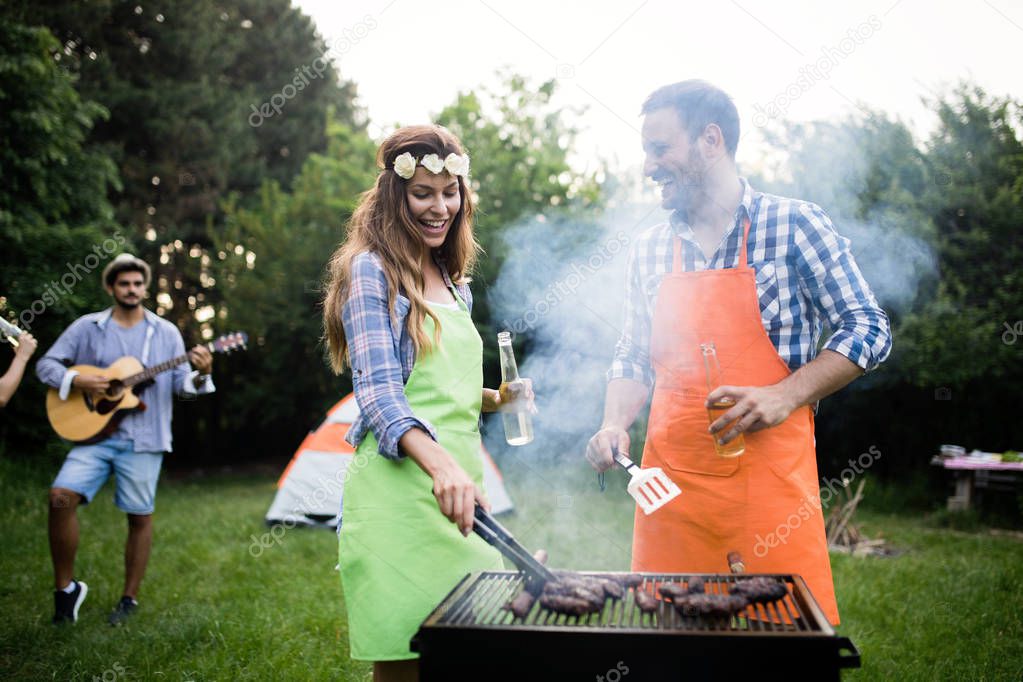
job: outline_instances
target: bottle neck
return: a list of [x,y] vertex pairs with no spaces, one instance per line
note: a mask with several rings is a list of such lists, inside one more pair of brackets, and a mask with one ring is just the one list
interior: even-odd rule
[[508,345],[501,344],[499,347],[502,382],[510,382],[518,380],[518,372],[513,350],[510,344]]
[[703,356],[708,391],[712,391],[721,384],[720,369],[716,353],[712,352],[705,352]]

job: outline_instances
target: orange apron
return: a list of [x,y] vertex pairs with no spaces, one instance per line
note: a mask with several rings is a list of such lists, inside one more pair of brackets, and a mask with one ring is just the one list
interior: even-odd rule
[[819,497],[812,409],[803,405],[778,426],[745,435],[746,450],[741,456],[728,459],[717,455],[708,429],[707,386],[699,344],[715,342],[724,384],[740,386],[774,385],[791,373],[763,329],[753,268],[748,267],[746,245],[751,222],[746,218],[738,268],[682,272],[681,238],[675,237],[672,271],[661,282],[652,320],[651,357],[656,376],[642,466],[662,468],[681,487],[682,495],[649,516],[636,509],[632,568],[639,572],[728,572],[727,552],[739,550],[750,573],[792,573],[802,575],[830,621],[837,626],[839,619]]

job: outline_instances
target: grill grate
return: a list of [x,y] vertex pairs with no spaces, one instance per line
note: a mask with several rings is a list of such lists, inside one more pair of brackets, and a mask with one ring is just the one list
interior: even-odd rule
[[[736,582],[753,575],[689,574],[643,574],[643,584],[627,590],[623,600],[607,600],[601,611],[579,616],[562,614],[542,608],[538,599],[524,619],[519,619],[504,607],[520,590],[523,579],[521,573],[493,571],[470,575],[435,611],[424,625],[442,627],[466,627],[490,629],[520,628],[541,629],[612,629],[623,632],[684,632],[733,633],[741,635],[802,634],[834,634],[801,580],[790,575],[772,574],[765,575],[785,583],[789,593],[781,600],[767,604],[753,604],[731,618],[684,617],[670,604],[661,601],[656,612],[644,613],[635,604],[635,589],[657,596],[659,585],[670,583],[685,584],[694,577],[703,578],[707,592],[727,594]],[[583,573],[582,576],[609,576],[606,572]]]
[[[840,681],[840,669],[860,666],[860,654],[848,638],[837,636],[800,576],[760,574],[783,582],[788,594],[772,604],[750,606],[731,618],[712,619],[681,616],[672,605],[662,602],[655,613],[645,614],[635,604],[636,589],[655,595],[664,583],[686,584],[693,578],[703,578],[706,591],[727,594],[737,581],[753,574],[642,574],[643,583],[627,590],[622,600],[607,600],[600,612],[579,616],[554,613],[535,603],[525,618],[518,618],[504,608],[522,587],[523,576],[518,572],[496,571],[467,575],[424,621],[409,646],[420,655],[420,679],[426,682],[485,678],[491,682],[519,682],[523,680],[610,679],[608,672],[629,669],[629,679],[669,681],[732,681],[743,676],[762,675],[764,669],[785,667],[788,680]],[[604,572],[584,572],[583,576],[615,576]],[[799,670],[792,670],[791,661],[799,661]]]

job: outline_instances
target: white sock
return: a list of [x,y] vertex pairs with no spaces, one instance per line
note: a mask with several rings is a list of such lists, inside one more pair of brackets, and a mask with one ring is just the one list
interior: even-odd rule
[[67,586],[61,589],[64,593],[69,594],[73,592],[77,584],[75,580],[72,580]]

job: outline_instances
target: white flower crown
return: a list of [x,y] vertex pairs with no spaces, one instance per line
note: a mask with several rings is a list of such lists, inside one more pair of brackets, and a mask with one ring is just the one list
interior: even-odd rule
[[396,158],[393,165],[394,172],[402,178],[408,180],[414,175],[416,166],[421,165],[434,174],[438,174],[446,170],[452,175],[467,178],[469,172],[470,160],[468,155],[451,153],[442,161],[436,153],[426,154],[420,161],[410,153],[406,152]]

